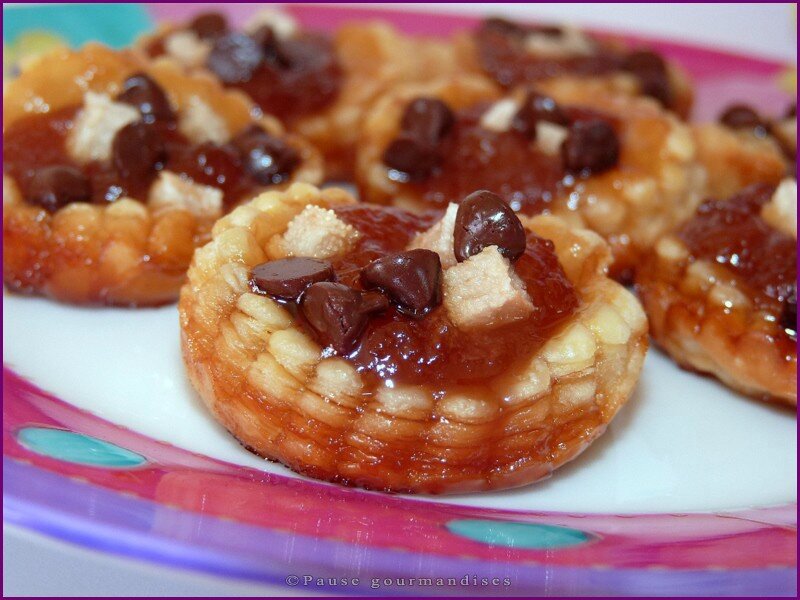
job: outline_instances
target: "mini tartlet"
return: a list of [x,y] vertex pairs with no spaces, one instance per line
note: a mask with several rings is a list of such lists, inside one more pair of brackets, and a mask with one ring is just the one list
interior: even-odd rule
[[3,262],[4,282],[11,290],[43,295],[70,303],[145,306],[175,301],[194,249],[207,241],[213,223],[235,204],[268,189],[299,181],[318,183],[324,174],[319,152],[297,136],[286,134],[274,117],[253,117],[253,106],[242,93],[226,91],[212,77],[190,76],[166,59],[147,64],[133,54],[91,44],[78,51],[59,50],[41,57],[7,85],[4,93]]
[[386,23],[374,22],[345,24],[329,36],[303,30],[289,14],[267,8],[252,16],[244,28],[235,29],[221,13],[203,13],[186,23],[165,25],[155,34],[139,41],[136,47],[150,57],[168,55],[191,70],[207,70],[220,78],[224,85],[246,92],[265,112],[276,115],[286,127],[311,141],[324,155],[329,180],[351,177],[358,128],[363,113],[376,97],[399,82],[423,81],[453,67],[452,51],[445,42],[406,36]]
[[582,81],[603,85],[608,91],[630,95],[640,95],[654,98],[664,107],[685,118],[689,115],[693,99],[691,81],[681,68],[649,48],[633,48],[617,40],[605,39],[574,27],[551,24],[528,25],[499,18],[491,18],[485,20],[472,31],[458,35],[455,39],[455,50],[460,72],[472,72],[486,77],[507,89],[555,80],[569,80],[579,85]]
[[797,121],[794,105],[780,118],[768,119],[749,106],[735,103],[721,113],[717,123],[705,123],[692,126],[697,148],[698,159],[707,173],[706,193],[709,197],[726,198],[748,186],[761,183],[776,185],[786,176],[795,177],[797,143],[796,139]]
[[439,494],[517,487],[536,481],[583,451],[604,429],[633,392],[647,347],[647,320],[634,296],[606,275],[611,253],[600,237],[547,215],[519,221],[497,196],[481,190],[441,218],[417,216],[395,208],[358,204],[343,190],[296,184],[284,192],[267,192],[217,222],[210,242],[196,252],[179,304],[184,361],[193,384],[214,416],[248,449],[312,477],[370,489]]
[[786,179],[779,186],[760,184],[747,188],[730,199],[705,201],[699,208],[696,215],[672,234],[660,240],[637,274],[636,287],[649,317],[654,340],[682,366],[715,376],[727,385],[748,395],[796,406],[797,397],[796,234],[797,189],[795,179]]
[[558,215],[573,224],[595,230],[610,243],[614,258],[613,273],[627,279],[641,256],[663,234],[692,214],[704,190],[705,173],[696,159],[695,144],[688,126],[650,99],[610,93],[602,83],[561,79],[544,82],[534,89],[518,89],[505,96],[486,79],[464,76],[428,84],[403,86],[384,96],[371,110],[364,123],[358,152],[356,178],[362,199],[377,203],[391,203],[413,211],[442,209],[450,202],[456,202],[476,187],[488,188],[502,196],[515,211],[530,215],[544,212]]

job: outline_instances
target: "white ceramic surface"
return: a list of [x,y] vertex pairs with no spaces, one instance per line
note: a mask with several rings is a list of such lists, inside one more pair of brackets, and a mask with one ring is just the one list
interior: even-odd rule
[[[650,351],[637,392],[603,436],[580,457],[559,471],[549,480],[519,490],[450,498],[446,501],[491,507],[592,512],[659,512],[725,509],[786,503],[796,499],[796,425],[794,412],[768,406],[731,392],[715,381],[679,369],[658,351]],[[289,470],[251,455],[211,419],[188,383],[180,359],[177,307],[143,310],[75,308],[43,300],[4,295],[4,361],[44,389],[77,406],[159,440],[220,459],[294,476]]]

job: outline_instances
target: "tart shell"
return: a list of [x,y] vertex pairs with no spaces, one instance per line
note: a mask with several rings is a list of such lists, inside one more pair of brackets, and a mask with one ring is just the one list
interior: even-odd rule
[[[602,86],[612,93],[634,96],[642,95],[639,84],[633,76],[626,73],[617,72],[605,75],[584,76],[564,74],[548,80],[532,81],[528,84],[536,86],[548,82],[563,82],[579,86],[584,82],[591,88]],[[694,95],[691,80],[686,72],[679,66],[672,62],[667,62],[667,72],[673,96],[670,109],[683,119],[688,118],[694,101]],[[472,33],[462,33],[455,36],[453,42],[455,59],[459,73],[470,73],[490,79],[481,65],[475,41]]]
[[787,162],[778,144],[770,137],[758,137],[748,132],[736,131],[722,125],[710,123],[693,126],[693,131],[698,159],[707,173],[706,194],[711,197],[726,198],[751,185],[760,183],[777,184],[786,174]]
[[[690,216],[704,194],[705,173],[697,160],[695,143],[688,127],[649,99],[610,93],[603,81],[559,79],[540,83],[536,89],[551,96],[560,104],[589,107],[619,119],[621,152],[618,165],[610,170],[582,179],[563,196],[553,199],[547,210],[574,225],[595,230],[610,244],[614,258],[612,273],[628,280],[641,257],[659,237]],[[356,179],[362,199],[376,203],[392,203],[408,210],[423,211],[430,208],[413,189],[390,180],[388,168],[380,161],[384,150],[397,135],[403,111],[412,99],[423,96],[439,98],[455,110],[486,102],[494,102],[502,97],[499,89],[484,78],[463,76],[426,84],[405,86],[388,93],[376,103],[364,121],[357,159]],[[476,187],[481,187],[481,181],[474,181]]]
[[580,307],[535,354],[521,361],[526,367],[505,372],[488,384],[493,396],[472,397],[451,389],[435,396],[422,386],[400,386],[364,393],[360,375],[346,359],[325,353],[283,306],[268,297],[252,293],[248,280],[250,268],[270,258],[271,240],[285,231],[288,223],[309,204],[328,208],[355,202],[345,191],[297,184],[284,192],[268,192],[235,210],[215,225],[210,242],[196,252],[179,304],[183,357],[192,383],[213,415],[249,450],[311,477],[377,490],[437,494],[471,492],[522,486],[540,479],[579,454],[595,439],[629,398],[637,382],[648,343],[646,318],[635,297],[605,274],[611,257],[607,245],[595,233],[571,227],[556,217],[542,216],[524,220],[527,228],[553,241],[562,267],[580,296]]
[[[287,120],[284,126],[308,140],[323,154],[326,168],[326,178],[330,180],[348,180],[352,178],[356,143],[362,116],[376,98],[401,82],[427,81],[452,70],[455,61],[452,50],[448,44],[430,39],[405,36],[386,22],[347,23],[336,30],[332,39],[335,52],[342,69],[341,88],[337,97],[331,104],[315,114]],[[155,40],[177,30],[177,25],[163,25],[156,34],[143,37],[136,45],[137,52],[146,56],[146,48]],[[205,67],[192,70],[208,73]]]
[[713,375],[730,387],[747,395],[792,406],[797,405],[797,360],[796,343],[787,339],[777,326],[753,309],[747,296],[737,289],[735,281],[719,266],[707,261],[690,261],[688,249],[674,235],[662,239],[637,273],[636,288],[650,321],[651,334],[658,345],[683,367]]
[[[173,302],[176,298],[194,249],[208,240],[215,217],[199,215],[181,207],[153,208],[142,199],[123,198],[107,205],[72,203],[52,213],[24,201],[14,180],[4,174],[3,219],[4,283],[11,289],[19,292],[44,295],[64,302],[126,306],[150,306]],[[116,95],[126,77],[144,71],[162,87],[177,110],[187,105],[192,98],[199,97],[225,121],[230,132],[235,133],[254,123],[253,106],[242,94],[224,90],[215,79],[205,76],[189,76],[168,59],[146,63],[131,52],[117,52],[97,44],[89,44],[79,51],[60,50],[46,55],[29,65],[18,78],[8,84],[4,94],[4,129],[31,114],[47,112],[81,104],[87,91]],[[301,138],[286,134],[275,118],[264,116],[257,121],[267,132],[282,138],[300,153],[301,163],[292,175],[291,181],[320,182],[323,172],[322,161],[317,151]]]

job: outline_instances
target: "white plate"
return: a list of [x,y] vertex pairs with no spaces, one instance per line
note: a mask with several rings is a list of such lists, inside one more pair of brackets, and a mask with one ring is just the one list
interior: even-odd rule
[[[712,379],[681,370],[660,352],[650,349],[636,393],[602,437],[572,463],[556,471],[551,479],[518,490],[444,498],[447,502],[511,509],[627,513],[705,511],[785,504],[796,500],[797,470],[795,413],[739,396]],[[212,419],[188,383],[180,357],[177,307],[141,310],[76,308],[34,298],[24,298],[6,293],[4,299],[4,361],[40,387],[77,406],[145,435],[210,457],[293,476],[289,470],[251,455]]]

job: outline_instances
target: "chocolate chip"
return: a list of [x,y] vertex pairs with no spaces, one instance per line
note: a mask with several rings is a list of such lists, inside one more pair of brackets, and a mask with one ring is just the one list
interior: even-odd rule
[[563,35],[564,31],[561,27],[553,25],[543,25],[536,25],[528,27],[528,32],[531,33],[543,35],[550,37],[559,37]]
[[519,24],[504,18],[498,17],[491,17],[486,19],[485,19],[481,25],[481,29],[499,34],[505,36],[519,38],[525,37],[528,33],[527,29]]
[[246,170],[256,181],[264,185],[274,185],[286,181],[294,170],[299,165],[301,158],[297,151],[282,140],[269,134],[257,125],[253,125],[236,136],[231,142],[237,149],[242,157]]
[[255,40],[244,34],[233,32],[216,39],[207,59],[207,67],[218,76],[223,83],[230,84],[239,84],[248,82],[251,78],[263,59],[263,53],[261,48]]
[[383,257],[372,262],[361,271],[361,281],[365,288],[378,288],[388,295],[401,312],[414,316],[422,316],[441,303],[441,278],[442,270],[439,255],[435,252],[424,249],[417,249]]
[[50,212],[54,212],[66,205],[75,202],[88,202],[91,197],[91,186],[89,180],[78,169],[67,166],[51,166],[38,169],[34,173],[29,183],[26,198],[30,203],[41,206]]
[[228,144],[220,145],[210,142],[205,142],[195,147],[192,152],[192,156],[196,170],[199,174],[196,179],[201,183],[217,187],[232,183],[241,173],[241,159],[237,151]]
[[794,285],[784,302],[780,319],[780,324],[789,335],[794,339],[796,339],[797,331],[797,308],[796,285]]
[[421,181],[427,178],[443,160],[442,154],[437,146],[406,134],[402,134],[387,147],[382,156],[382,162],[387,166],[402,175],[400,178],[390,173],[390,178],[405,181]]
[[338,353],[344,355],[353,350],[368,323],[370,314],[385,310],[388,306],[388,299],[381,294],[373,292],[364,293],[342,284],[329,282],[321,282],[310,285],[302,295],[300,305],[302,312],[309,324],[316,333],[322,344],[330,346]]
[[320,282],[334,280],[334,271],[332,265],[325,261],[302,257],[293,257],[263,263],[256,266],[251,270],[250,279],[251,286],[255,292],[261,292],[280,299],[292,301],[297,301],[309,285]]
[[433,144],[440,142],[454,124],[455,120],[453,113],[445,103],[435,98],[417,98],[406,107],[400,125],[402,133],[407,134],[420,140]]
[[653,51],[647,50],[637,50],[629,53],[625,58],[623,62],[623,69],[634,73],[648,71],[666,71],[666,64],[662,57]]
[[532,91],[528,93],[520,108],[514,117],[512,124],[513,129],[522,133],[531,139],[536,139],[536,124],[540,121],[544,121],[567,127],[569,123],[568,116],[556,103],[552,98]]
[[196,33],[201,39],[212,40],[225,34],[228,30],[227,18],[223,14],[216,12],[203,13],[197,16],[189,23],[188,28]]
[[376,291],[365,291],[361,293],[361,306],[362,310],[369,314],[373,314],[385,311],[389,306],[389,300],[384,294]]
[[112,144],[112,162],[118,173],[123,179],[134,180],[146,180],[157,170],[163,168],[167,158],[166,148],[160,134],[151,126],[141,121],[136,121],[125,126],[117,132]]
[[784,117],[786,119],[796,118],[796,102],[789,105],[786,110]]
[[454,115],[447,105],[435,98],[417,98],[407,106],[401,120],[399,134],[383,152],[382,162],[396,172],[389,174],[391,178],[403,181],[421,181],[427,178],[444,159],[438,145],[454,124]]
[[764,131],[768,130],[768,125],[752,107],[742,104],[736,104],[728,107],[720,116],[719,121],[724,125],[733,129],[748,129],[755,130],[760,129]]
[[131,105],[139,110],[145,122],[150,123],[157,121],[170,122],[175,121],[175,114],[170,105],[166,95],[162,89],[154,80],[144,73],[138,73],[125,80],[122,91],[117,97],[118,101]]
[[672,89],[666,64],[663,58],[655,52],[645,50],[633,51],[626,56],[623,65],[623,69],[633,74],[639,81],[641,92],[656,99],[664,106],[670,106],[672,99]]
[[526,235],[525,230],[519,219],[513,211],[498,195],[486,190],[479,190],[466,197],[458,207],[454,232],[454,248],[456,259],[461,262],[479,253],[488,246],[497,246],[502,255],[512,261],[516,261],[524,252],[526,247]]
[[321,64],[329,59],[326,51],[327,41],[322,38],[310,36],[309,37],[284,39],[276,43],[276,56],[278,64],[285,69],[303,72],[311,72],[317,69]]
[[258,45],[261,49],[263,54],[263,60],[274,64],[278,64],[278,50],[280,42],[273,29],[267,25],[262,25],[249,35]]
[[613,127],[606,121],[599,119],[591,119],[589,120],[578,120],[570,126],[568,135],[561,148],[565,168],[572,173],[599,173],[614,167],[619,160],[620,146],[617,135]]

